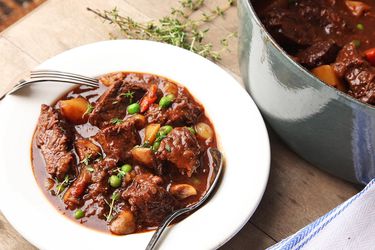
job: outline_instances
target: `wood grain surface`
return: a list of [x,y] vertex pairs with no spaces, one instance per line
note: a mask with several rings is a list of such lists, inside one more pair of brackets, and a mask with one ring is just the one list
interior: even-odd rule
[[[85,10],[87,6],[96,9],[111,9],[116,5],[122,14],[130,16],[139,21],[156,19],[168,13],[171,6],[177,6],[177,0],[48,0],[32,12],[0,34],[0,66],[2,70],[2,79],[0,83],[0,92],[13,85],[20,76],[45,60],[61,52],[74,47],[89,43],[109,39],[108,33],[115,32],[112,26],[105,24]],[[300,158],[286,147],[284,143],[269,129],[272,153],[271,171],[268,186],[263,199],[255,214],[239,233],[221,248],[224,249],[263,249],[283,239],[344,201],[359,191],[359,187],[336,178],[314,167]],[[18,234],[0,212],[0,249],[37,249]],[[238,25],[236,8],[232,7],[223,18],[208,26],[210,30],[207,39],[217,45],[217,38],[223,37],[229,32],[237,31]],[[231,41],[230,46],[232,53],[225,55],[219,65],[231,72],[238,78],[239,72],[236,41]],[[207,9],[226,0],[206,0]],[[240,196],[237,202],[241,202]]]

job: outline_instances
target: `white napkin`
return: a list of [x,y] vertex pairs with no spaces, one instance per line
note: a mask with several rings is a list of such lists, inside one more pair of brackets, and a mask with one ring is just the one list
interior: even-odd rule
[[373,179],[362,191],[315,221],[288,238],[287,238],[266,250],[295,250],[300,249],[304,250],[311,249],[317,250],[354,249],[358,250],[367,249],[375,249],[375,179]]

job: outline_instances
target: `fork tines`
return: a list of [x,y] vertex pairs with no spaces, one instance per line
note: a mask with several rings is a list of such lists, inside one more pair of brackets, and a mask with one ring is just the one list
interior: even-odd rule
[[94,87],[97,87],[99,82],[98,79],[93,78],[84,76],[77,74],[58,71],[50,70],[35,70],[37,71],[33,71],[29,74],[32,80],[42,79],[40,80],[47,79],[54,81],[72,81],[72,83],[85,83]]

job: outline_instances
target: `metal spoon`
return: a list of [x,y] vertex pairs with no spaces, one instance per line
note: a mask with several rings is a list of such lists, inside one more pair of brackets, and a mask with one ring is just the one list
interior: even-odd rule
[[206,201],[213,191],[217,183],[219,178],[222,171],[223,163],[222,155],[219,150],[214,148],[209,149],[211,155],[214,166],[214,172],[211,178],[210,182],[210,186],[208,190],[204,196],[196,203],[187,207],[174,211],[173,213],[166,217],[162,223],[155,232],[147,246],[145,250],[153,250],[164,231],[167,226],[176,218],[185,213],[193,211],[201,206]]

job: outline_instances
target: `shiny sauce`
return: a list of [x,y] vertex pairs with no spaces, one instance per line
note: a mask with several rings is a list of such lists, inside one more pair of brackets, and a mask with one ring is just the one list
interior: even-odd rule
[[[65,188],[64,192],[57,193],[57,185],[58,181],[50,176],[46,171],[46,164],[41,150],[37,145],[34,133],[31,154],[33,169],[36,180],[45,196],[58,211],[65,216],[81,224],[90,228],[105,232],[110,232],[108,228],[109,224],[104,217],[98,215],[98,211],[103,210],[108,213],[109,205],[103,206],[96,204],[93,199],[83,197],[84,203],[81,209],[86,211],[85,217],[78,220],[74,218],[74,210],[69,209],[63,201],[64,194],[69,187]],[[200,161],[201,163],[194,174],[190,177],[180,174],[175,168],[169,167],[167,172],[161,176],[163,180],[163,187],[168,191],[171,185],[176,184],[190,184],[196,189],[197,195],[189,197],[180,201],[183,207],[196,203],[205,193],[208,189],[208,181],[211,177],[214,167],[208,149],[212,147],[217,148],[216,135],[207,140],[201,138],[197,136],[197,139],[202,150]],[[101,84],[100,87],[96,88],[85,86],[79,86],[74,88],[62,96],[51,106],[60,111],[59,101],[80,97],[86,98],[94,107],[100,96],[107,90],[107,87]],[[88,122],[84,124],[74,126],[75,132],[84,138],[91,138],[101,130]],[[71,181],[74,182],[78,175],[78,170],[80,161],[74,148],[72,150],[75,156],[75,167],[69,173],[76,178]],[[204,112],[197,122],[203,122],[209,125],[214,130],[214,126]],[[119,210],[124,207],[128,206],[127,202],[122,199],[115,203],[114,210]],[[136,233],[154,229],[157,225],[150,227],[137,226]],[[144,128],[138,131],[143,144],[144,142]],[[105,195],[107,202],[110,203],[112,190]],[[170,80],[159,76],[161,85],[166,81],[173,82]],[[185,87],[183,91],[190,95]],[[174,82],[180,89],[182,86]],[[126,73],[131,75],[131,72]]]

